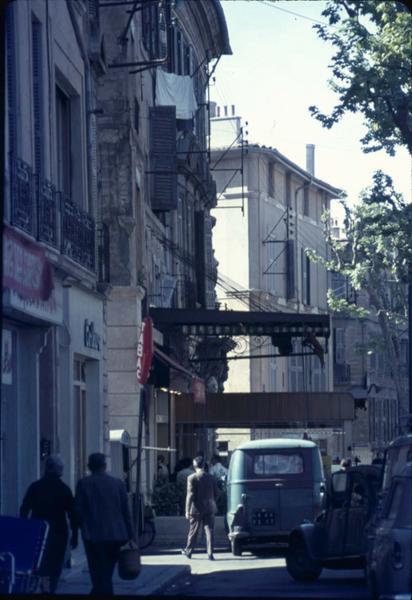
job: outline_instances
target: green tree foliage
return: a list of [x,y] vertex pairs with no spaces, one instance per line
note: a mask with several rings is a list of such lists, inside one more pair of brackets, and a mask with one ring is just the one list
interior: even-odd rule
[[336,51],[333,57],[331,66],[333,77],[329,82],[330,87],[338,94],[339,100],[330,115],[322,114],[316,106],[312,106],[308,109],[325,127],[330,128],[341,119],[344,114],[349,112],[362,114],[368,133],[360,140],[365,153],[384,149],[388,154],[394,155],[396,145],[406,146],[412,154],[412,81],[411,77],[412,63],[412,17],[406,5],[396,1],[358,0],[329,0],[322,15],[328,19],[328,25],[314,25],[320,38],[332,44]]
[[[327,224],[326,234],[331,256],[328,260],[322,259],[312,251],[307,251],[308,255],[314,260],[323,262],[328,270],[340,273],[346,277],[354,290],[365,293],[367,302],[355,305],[342,298],[336,298],[330,289],[328,293],[328,302],[332,310],[362,317],[371,314],[376,317],[382,331],[382,342],[388,358],[393,380],[402,404],[404,392],[400,366],[400,332],[406,328],[407,318],[407,282],[411,280],[412,252],[412,204],[405,202],[402,196],[395,191],[391,178],[380,171],[374,173],[372,185],[361,193],[359,201],[352,209],[342,200],[345,213],[344,225],[345,231],[344,239],[334,239]],[[329,223],[329,215],[324,215],[325,223]]]

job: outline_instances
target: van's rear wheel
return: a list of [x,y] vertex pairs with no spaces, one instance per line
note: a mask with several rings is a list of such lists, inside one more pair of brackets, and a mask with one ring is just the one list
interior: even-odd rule
[[322,571],[322,567],[315,561],[310,558],[303,540],[301,538],[293,540],[290,544],[286,555],[286,563],[287,569],[292,578],[298,581],[306,582],[311,581],[316,581],[319,577]]
[[241,545],[240,540],[236,539],[232,539],[231,542],[231,551],[234,556],[241,556],[242,554],[242,549]]

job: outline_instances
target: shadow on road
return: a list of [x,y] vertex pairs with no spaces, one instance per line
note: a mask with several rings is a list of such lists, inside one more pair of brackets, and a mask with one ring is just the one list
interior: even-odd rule
[[[245,598],[285,598],[298,600],[305,599],[318,599],[340,600],[354,598],[365,600],[369,597],[365,581],[361,571],[345,571],[345,575],[338,571],[325,570],[318,582],[308,583],[299,583],[292,580],[284,566],[273,564],[268,557],[266,567],[254,567],[253,563],[248,566],[239,561],[239,567],[230,569],[223,565],[228,562],[221,555],[213,565],[213,571],[207,572],[192,572],[190,579],[186,579],[178,589],[168,590],[167,595],[208,598],[212,597]],[[193,567],[198,567],[192,557]],[[222,570],[218,569],[221,562]]]

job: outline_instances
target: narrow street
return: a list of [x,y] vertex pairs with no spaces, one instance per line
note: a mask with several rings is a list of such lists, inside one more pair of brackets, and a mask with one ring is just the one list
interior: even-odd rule
[[[197,553],[189,560],[182,556],[175,554],[167,558],[167,563],[188,564],[191,570],[191,575],[181,577],[162,590],[162,595],[184,597],[198,596],[203,597],[267,597],[349,599],[369,599],[367,587],[361,570],[347,570],[343,571],[325,570],[317,582],[310,584],[300,584],[292,580],[286,569],[285,560],[280,557],[257,557],[248,552],[236,559],[227,551],[217,551],[214,562],[209,561],[204,553]],[[144,560],[146,564],[160,560],[159,555],[146,555]]]

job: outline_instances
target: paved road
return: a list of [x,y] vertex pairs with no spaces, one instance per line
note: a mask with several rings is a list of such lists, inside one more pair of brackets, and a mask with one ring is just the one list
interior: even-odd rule
[[312,584],[300,584],[292,580],[287,572],[283,558],[269,557],[263,557],[259,558],[247,553],[236,559],[229,552],[220,552],[215,555],[215,562],[208,561],[205,554],[194,554],[191,560],[181,557],[175,556],[175,562],[185,561],[191,566],[191,575],[182,578],[162,591],[162,595],[185,597],[205,596],[210,597],[231,597],[240,598],[244,597],[297,598],[354,599],[365,600],[369,597],[362,571],[356,570],[347,571],[324,570],[319,580]]

